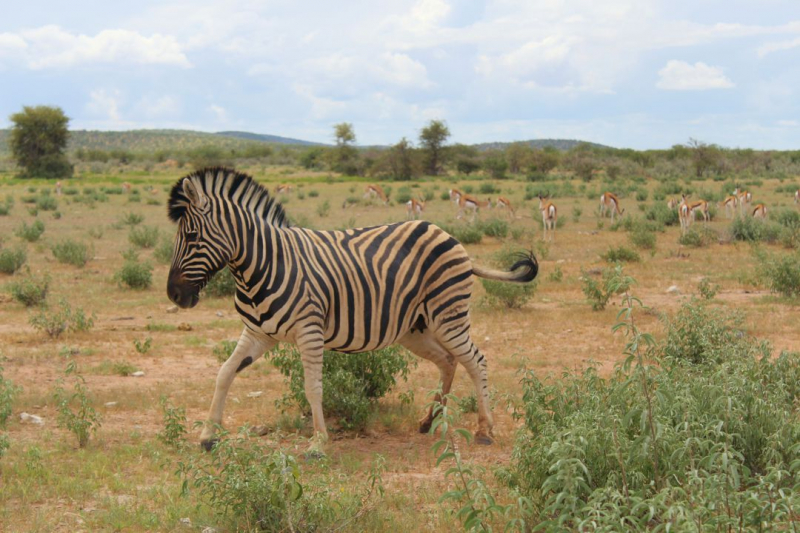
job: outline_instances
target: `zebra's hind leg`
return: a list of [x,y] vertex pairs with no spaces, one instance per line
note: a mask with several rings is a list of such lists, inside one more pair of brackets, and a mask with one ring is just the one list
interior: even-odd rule
[[462,317],[450,322],[444,322],[438,334],[439,340],[442,344],[456,360],[464,366],[475,386],[478,405],[478,429],[475,433],[475,441],[479,444],[490,445],[493,441],[492,434],[493,418],[489,404],[487,366],[486,358],[474,344],[470,338],[468,315],[464,316],[460,314],[455,316]]
[[248,366],[264,353],[274,347],[275,343],[266,337],[258,336],[247,328],[244,328],[234,351],[220,369],[217,377],[215,390],[209,414],[201,434],[201,445],[206,451],[210,451],[217,440],[215,436],[217,426],[221,425],[225,400],[230,387],[237,373]]
[[[450,392],[457,365],[454,357],[445,349],[434,335],[429,330],[425,331],[416,330],[408,333],[397,342],[402,345],[421,358],[431,361],[439,368],[442,394],[446,395]],[[419,433],[428,433],[434,418],[434,408],[432,404],[427,413],[419,422]],[[433,401],[443,404],[447,401],[437,394]]]

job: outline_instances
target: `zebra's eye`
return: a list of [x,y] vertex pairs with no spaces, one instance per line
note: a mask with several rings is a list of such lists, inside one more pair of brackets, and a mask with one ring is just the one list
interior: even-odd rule
[[198,237],[198,232],[195,230],[191,230],[186,232],[185,237],[187,242],[192,243],[196,242]]

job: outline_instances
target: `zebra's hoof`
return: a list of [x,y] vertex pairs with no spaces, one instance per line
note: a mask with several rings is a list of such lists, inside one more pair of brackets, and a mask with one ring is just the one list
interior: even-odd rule
[[484,433],[476,433],[474,437],[475,437],[475,443],[479,444],[480,445],[492,445],[494,441],[491,437]]
[[202,440],[200,444],[202,449],[207,452],[211,452],[213,448],[219,441],[219,439],[209,439],[207,440]]
[[431,419],[426,418],[421,421],[419,427],[419,432],[423,434],[429,434],[432,423]]

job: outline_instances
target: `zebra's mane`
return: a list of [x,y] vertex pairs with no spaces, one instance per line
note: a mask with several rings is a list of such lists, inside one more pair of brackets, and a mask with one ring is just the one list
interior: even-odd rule
[[248,175],[229,168],[219,167],[212,167],[196,171],[178,180],[170,192],[168,203],[168,216],[174,223],[180,221],[186,213],[190,203],[183,190],[183,179],[190,178],[197,188],[210,198],[220,198],[240,207],[245,210],[259,216],[269,224],[278,227],[289,227],[290,223],[282,206],[276,199],[271,197],[267,189]]

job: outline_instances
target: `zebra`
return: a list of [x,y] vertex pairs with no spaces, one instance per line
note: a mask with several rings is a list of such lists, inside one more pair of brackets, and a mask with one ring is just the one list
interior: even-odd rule
[[[303,365],[305,394],[311,407],[314,433],[308,452],[321,454],[328,436],[322,410],[322,349],[348,353],[366,352],[398,343],[418,356],[433,362],[440,372],[442,394],[449,393],[458,362],[465,367],[477,391],[479,410],[476,443],[491,444],[493,420],[488,401],[487,360],[470,339],[469,303],[474,275],[490,279],[522,283],[533,281],[539,270],[534,254],[523,254],[508,272],[492,270],[473,264],[462,244],[437,226],[425,221],[413,221],[342,231],[321,231],[292,227],[281,204],[271,197],[268,190],[243,173],[228,168],[208,168],[184,176],[172,187],[168,202],[168,216],[178,227],[167,285],[168,298],[183,309],[196,306],[200,292],[213,275],[228,265],[236,283],[235,307],[245,326],[233,353],[220,369],[209,414],[200,437],[202,447],[209,451],[217,440],[214,433],[221,423],[225,399],[235,375],[282,341],[297,344]],[[420,421],[419,432],[428,433],[435,415],[432,407]]]

